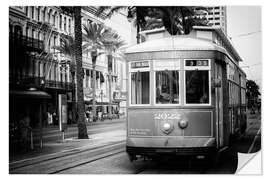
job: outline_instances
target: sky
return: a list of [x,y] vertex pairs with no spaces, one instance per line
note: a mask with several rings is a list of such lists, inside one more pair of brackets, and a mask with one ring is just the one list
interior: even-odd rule
[[261,13],[261,6],[227,6],[227,33],[229,37],[231,37],[233,44],[240,56],[244,61],[240,63],[240,67],[246,72],[248,79],[254,80],[261,88],[262,80],[262,36]]

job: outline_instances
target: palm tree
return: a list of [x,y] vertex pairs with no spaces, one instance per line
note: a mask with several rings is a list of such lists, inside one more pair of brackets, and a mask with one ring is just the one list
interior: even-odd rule
[[98,16],[102,13],[107,12],[106,15],[109,18],[115,13],[123,10],[128,12],[127,17],[127,18],[129,21],[133,20],[134,24],[134,25],[137,29],[137,33],[136,37],[137,41],[137,44],[140,43],[140,37],[139,33],[141,30],[146,24],[146,22],[145,17],[146,17],[148,13],[148,9],[147,7],[139,6],[102,6],[98,7],[96,14]]
[[75,80],[75,76],[76,74],[76,83],[72,83],[77,85],[76,86],[76,97],[77,101],[76,110],[76,115],[78,131],[78,138],[81,139],[88,139],[87,128],[85,122],[85,114],[84,116],[85,110],[84,100],[83,87],[83,81],[82,58],[82,39],[81,16],[81,7],[79,6],[70,7],[64,6],[60,6],[61,10],[64,12],[74,16],[74,26],[75,38],[73,39],[72,37],[68,36],[63,36],[61,39],[60,46],[55,46],[54,48],[58,50],[61,53],[65,54],[68,59],[67,60],[70,65],[70,69],[72,77],[72,82],[74,82]]
[[93,22],[83,25],[84,34],[83,32],[83,46],[84,52],[90,52],[91,54],[92,65],[93,77],[91,85],[92,83],[93,85],[93,101],[92,99],[93,105],[93,117],[95,121],[96,119],[96,93],[96,65],[97,57],[102,54],[103,45],[102,42],[104,39],[104,38],[108,37],[109,29],[104,26],[103,24],[100,24]]
[[123,47],[125,44],[125,43],[117,33],[110,30],[110,33],[107,33],[105,38],[102,41],[102,43],[104,47],[104,52],[107,56],[108,64],[109,85],[109,117],[111,117],[111,109],[112,99],[111,95],[112,95],[111,85],[112,79],[111,75],[112,71],[112,61],[113,57],[115,59],[123,58]]
[[164,6],[151,6],[153,7],[147,6],[111,6],[113,7],[106,6],[102,6],[104,7],[99,7],[96,14],[98,15],[102,13],[107,12],[107,17],[111,17],[114,13],[126,9],[128,12],[127,18],[131,18],[135,19],[136,24],[137,28],[137,37],[140,29],[148,29],[160,27],[163,25],[168,32],[172,35],[181,34],[188,34],[194,25],[207,25],[207,22],[203,16],[208,9],[204,7],[186,6],[170,6],[172,7]]
[[75,6],[73,7],[74,13],[74,23],[75,41],[75,45],[74,52],[75,50],[76,68],[77,90],[77,114],[78,118],[77,122],[78,130],[78,138],[81,139],[88,139],[87,128],[85,122],[85,114],[84,116],[85,110],[84,98],[83,89],[83,78],[82,59],[82,41],[81,12],[81,7],[79,6]]
[[65,59],[60,61],[60,64],[67,65],[69,64],[71,76],[72,86],[72,118],[75,119],[76,119],[75,110],[77,106],[76,105],[76,97],[75,99],[76,93],[76,89],[77,89],[75,81],[76,66],[75,57],[75,42],[73,36],[63,35],[61,36],[60,37],[60,44],[61,45],[52,47],[58,51],[58,52],[55,53],[59,53],[65,55]]

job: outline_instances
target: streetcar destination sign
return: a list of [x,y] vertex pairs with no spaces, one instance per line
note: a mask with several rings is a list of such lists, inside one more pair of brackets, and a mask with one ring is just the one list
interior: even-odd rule
[[131,64],[131,68],[144,68],[149,67],[149,62],[147,61],[143,61],[139,62],[132,62]]
[[209,66],[209,61],[207,60],[186,60],[185,65],[188,66]]

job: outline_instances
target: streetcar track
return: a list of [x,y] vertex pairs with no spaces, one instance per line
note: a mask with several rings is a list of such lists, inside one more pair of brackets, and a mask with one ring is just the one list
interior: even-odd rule
[[[56,155],[60,153],[56,153],[47,155],[44,156],[50,156],[55,155],[55,157],[49,157],[44,159],[43,160],[41,156],[33,159],[38,159],[38,160],[33,162],[33,161],[30,160],[32,159],[28,159],[22,162],[18,162],[21,163],[22,163],[26,161],[26,164],[24,164],[17,166],[16,165],[17,164],[13,163],[12,164],[15,164],[15,166],[16,167],[10,167],[9,170],[10,171],[12,171],[29,166],[33,166],[37,164],[46,162],[62,158],[66,158],[66,157],[75,155],[76,154],[81,154],[87,152],[88,150],[90,154],[91,150],[93,152],[97,151],[97,150],[111,147],[120,145],[125,144],[125,141],[119,141],[121,142],[114,144],[116,143],[111,143],[104,146],[99,146],[90,148],[82,149],[77,148],[65,151],[66,152],[59,152],[62,153],[66,153],[68,154]],[[28,163],[27,163],[27,161],[31,161],[32,162]],[[39,159],[37,158],[41,158]]]
[[100,155],[102,156],[94,159],[88,160],[84,162],[79,163],[75,165],[68,167],[55,171],[48,173],[49,174],[55,174],[71,169],[91,163],[105,158],[119,154],[125,152],[125,149],[120,149],[122,150],[116,150],[118,151],[108,154],[107,153],[104,157],[104,154]]

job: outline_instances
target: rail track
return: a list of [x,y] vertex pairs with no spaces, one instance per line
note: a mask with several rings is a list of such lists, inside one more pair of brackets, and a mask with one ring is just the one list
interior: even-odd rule
[[9,164],[9,173],[12,174],[53,174],[77,167],[114,155],[125,151],[125,141],[120,141],[120,142],[99,147],[89,148],[88,147],[82,148],[78,148],[67,151],[52,154],[24,160],[13,162]]

